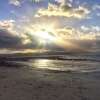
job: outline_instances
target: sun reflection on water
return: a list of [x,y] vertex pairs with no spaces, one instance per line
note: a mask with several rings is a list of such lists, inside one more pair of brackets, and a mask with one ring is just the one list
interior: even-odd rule
[[60,70],[60,67],[57,67],[55,63],[54,64],[53,60],[45,59],[37,59],[39,60],[35,60],[33,64],[33,68],[34,67],[42,69],[57,70]]
[[99,65],[100,67],[100,63],[96,62],[86,61],[66,61],[68,60],[64,61],[60,60],[59,61],[57,60],[43,59],[34,59],[36,60],[32,60],[30,61],[31,69],[37,68],[36,69],[50,70],[63,71],[68,71],[83,72],[90,72],[98,70],[100,70]]

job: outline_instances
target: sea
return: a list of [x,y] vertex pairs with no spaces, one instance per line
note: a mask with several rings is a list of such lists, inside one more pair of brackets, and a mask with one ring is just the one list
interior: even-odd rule
[[100,71],[100,55],[98,54],[96,55],[60,55],[60,58],[62,59],[50,59],[46,58],[42,59],[30,59],[28,62],[32,69],[33,68],[41,69],[44,70],[42,69],[49,70],[63,71],[76,72],[91,72]]
[[[18,60],[18,57],[16,61],[16,57],[15,56],[14,60],[9,60],[5,62],[1,63],[3,62],[0,63],[2,66],[4,63],[4,66],[26,66],[30,68],[32,70],[36,69],[43,70],[58,71],[65,72],[65,71],[69,72],[67,71],[72,72],[89,72],[100,71],[100,54],[91,54],[93,55],[88,54],[84,55],[85,54],[74,54],[70,55],[71,54],[67,55],[57,55],[57,56],[56,58],[53,54],[52,57],[50,55],[45,56],[41,57],[43,56],[33,57],[24,57],[28,59],[27,60],[23,60],[23,58],[20,59],[22,60]],[[54,59],[52,58],[55,57]]]

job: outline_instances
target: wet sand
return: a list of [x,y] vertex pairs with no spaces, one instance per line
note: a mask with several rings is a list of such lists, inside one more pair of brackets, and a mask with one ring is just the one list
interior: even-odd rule
[[72,72],[68,71],[64,72],[56,71],[52,71],[40,69],[35,69],[37,68],[32,69],[29,67],[10,67],[0,66],[0,100],[100,100],[100,72],[81,73]]

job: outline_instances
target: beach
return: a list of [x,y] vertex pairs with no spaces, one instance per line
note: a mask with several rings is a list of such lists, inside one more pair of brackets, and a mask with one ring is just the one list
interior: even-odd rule
[[100,78],[100,73],[99,71],[83,72],[66,71],[51,70],[40,68],[36,68],[34,67],[33,69],[27,66],[20,66],[20,65],[16,67],[15,65],[11,66],[6,66],[0,65],[0,100],[100,100]]

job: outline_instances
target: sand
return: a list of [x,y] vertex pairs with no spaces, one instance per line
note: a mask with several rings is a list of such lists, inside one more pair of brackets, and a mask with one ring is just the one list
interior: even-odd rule
[[100,100],[100,72],[83,73],[69,72],[71,71],[66,72],[62,72],[52,71],[37,69],[32,69],[28,67],[8,67],[0,66],[0,100]]

